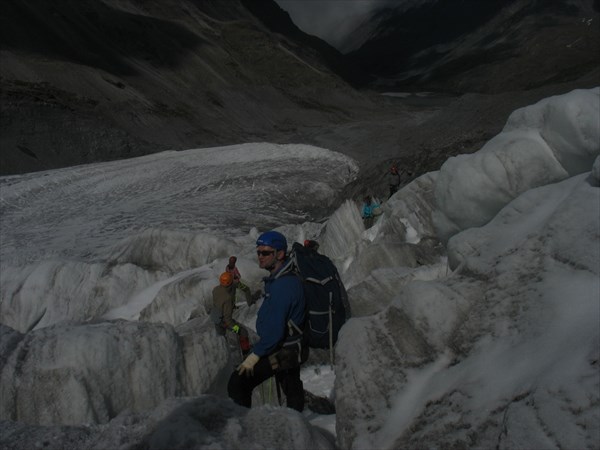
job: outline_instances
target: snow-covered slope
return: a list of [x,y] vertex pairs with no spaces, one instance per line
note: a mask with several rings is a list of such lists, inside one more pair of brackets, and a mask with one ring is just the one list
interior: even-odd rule
[[[458,269],[434,281],[414,281],[396,290],[389,307],[375,315],[351,321],[343,330],[336,352],[338,367],[336,380],[338,436],[343,448],[418,448],[424,443],[438,447],[563,448],[595,448],[598,435],[599,370],[600,264],[600,196],[598,178],[586,173],[561,182],[528,191],[504,207],[489,224],[454,235],[448,245],[448,252]],[[362,302],[381,301],[379,291],[362,292]],[[400,276],[388,270],[387,277],[401,280]]]
[[457,232],[472,227],[483,225],[493,218],[503,206],[527,190],[589,171],[598,153],[600,138],[598,119],[600,112],[600,87],[590,91],[576,90],[564,96],[551,97],[531,106],[517,110],[509,118],[502,132],[489,141],[482,149],[474,154],[448,158],[442,167],[436,182],[435,192],[438,208],[434,215],[437,233],[443,239],[447,239]]
[[[260,282],[261,270],[245,259],[253,257],[251,243],[256,230],[282,223],[314,220],[333,207],[337,192],[356,175],[358,169],[354,161],[340,154],[304,145],[277,145],[264,143],[177,152],[166,152],[133,159],[2,178],[2,240],[1,244],[2,278],[0,311],[3,323],[22,332],[67,320],[84,321],[95,319],[118,307],[122,309],[109,314],[109,318],[137,318],[141,312],[149,320],[165,320],[175,325],[187,320],[191,311],[209,295],[213,282],[230,254],[240,254],[240,268],[256,283]],[[163,295],[168,297],[161,314],[155,310]]]
[[[354,162],[322,149],[294,146],[295,166],[308,169],[290,181],[288,148],[263,144],[241,146],[249,159],[239,163],[239,177],[232,177],[238,166],[216,155],[238,156],[232,148],[216,149],[211,160],[199,161],[195,152],[159,155],[153,164],[145,157],[141,175],[126,162],[112,163],[100,196],[80,173],[101,172],[102,164],[2,179],[2,256],[11,263],[1,265],[1,294],[0,443],[7,448],[30,448],[42,442],[49,448],[112,448],[134,446],[165,448],[377,448],[469,447],[490,448],[597,448],[600,425],[600,322],[600,142],[599,88],[558,96],[512,114],[504,133],[516,131],[560,143],[561,177],[523,185],[498,205],[496,189],[472,174],[469,189],[453,183],[462,171],[477,173],[476,161],[488,152],[507,164],[485,166],[492,180],[535,172],[549,155],[498,136],[462,165],[452,164],[416,179],[384,203],[384,211],[373,227],[365,231],[355,201],[345,201],[324,223],[306,222],[305,187],[330,171],[341,176],[309,195],[326,200],[355,174]],[[207,323],[208,296],[230,254],[236,254],[243,279],[256,288],[263,274],[253,258],[255,235],[275,222],[292,242],[315,237],[343,274],[355,316],[342,329],[336,349],[335,385],[330,394],[336,405],[336,416],[316,416],[270,405],[260,393],[252,410],[241,409],[226,398],[224,387],[232,362],[226,348]],[[436,194],[441,189],[464,197],[451,205],[454,216],[464,226],[438,237],[434,217],[449,212],[445,197]],[[193,204],[210,209],[210,201],[223,205],[225,219],[197,214]],[[98,207],[117,224],[94,235]],[[237,318],[252,327],[256,310],[256,306],[236,309]],[[321,371],[318,366],[302,373],[308,391]],[[477,226],[468,222],[480,207],[490,216]],[[213,167],[206,190],[201,178],[189,175]],[[119,206],[137,204],[129,216],[119,215]],[[103,204],[87,203],[85,198],[113,198]],[[327,434],[334,417],[337,442]],[[242,173],[256,174],[255,184],[248,184]],[[232,222],[227,232],[210,224]],[[478,204],[469,200],[470,189],[478,191]],[[255,214],[263,206],[271,208],[267,214]],[[195,192],[194,202],[181,192]]]

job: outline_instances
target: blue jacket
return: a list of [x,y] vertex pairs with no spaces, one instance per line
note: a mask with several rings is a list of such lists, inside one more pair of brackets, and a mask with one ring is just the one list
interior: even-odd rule
[[363,205],[362,214],[362,218],[370,218],[374,217],[374,212],[373,210],[378,207],[380,207],[380,205],[376,203],[369,203],[371,204],[364,203]]
[[302,327],[305,315],[305,301],[302,283],[298,276],[285,274],[289,269],[289,260],[286,260],[279,271],[264,279],[265,289],[265,297],[257,315],[256,330],[260,338],[253,348],[253,353],[260,357],[268,355],[277,350],[287,336],[287,325],[290,318],[297,326]]

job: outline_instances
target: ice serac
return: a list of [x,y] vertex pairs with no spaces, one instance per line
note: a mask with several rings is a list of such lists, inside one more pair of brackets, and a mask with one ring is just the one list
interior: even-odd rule
[[[167,283],[158,288],[149,288],[153,291],[149,295],[152,301],[139,312],[139,320],[151,322],[164,322],[176,325],[182,324],[192,317],[207,317],[212,303],[212,290],[215,276],[212,270],[204,270],[202,274],[195,272],[188,275],[179,276],[174,280]],[[154,294],[157,289],[158,293]]]
[[437,240],[435,229],[432,222],[432,212],[437,208],[434,193],[435,185],[439,172],[435,171],[424,174],[405,186],[391,197],[383,206],[388,222],[381,230],[384,234],[397,233],[402,233],[406,242],[417,243],[424,239],[432,239]]
[[591,181],[590,182],[592,185],[597,187],[600,183],[600,157],[597,157],[593,165],[590,177],[591,177]]
[[[373,227],[365,231],[355,245],[357,251],[343,274],[349,289],[356,284],[369,283],[373,271],[385,268],[418,268],[422,266],[434,266],[439,263],[443,250],[436,236],[432,221],[432,213],[435,209],[435,200],[433,193],[437,172],[433,172],[421,176],[398,192],[383,205],[383,213],[378,219]],[[371,302],[372,296],[367,296],[363,306],[374,306],[383,301],[387,305],[392,300],[388,294]],[[392,275],[392,280],[397,280],[404,275],[397,274],[400,276]],[[393,285],[394,281],[383,284]],[[359,312],[361,306],[357,304]],[[353,298],[361,297],[352,295]]]
[[355,250],[356,243],[360,241],[360,237],[364,230],[364,226],[360,217],[360,212],[355,202],[348,200],[342,204],[328,220],[321,238],[322,244],[321,250],[331,258],[337,261],[341,261]]
[[[336,249],[343,272],[342,276],[348,290],[353,316],[364,316],[377,313],[389,306],[403,286],[415,280],[434,280],[446,275],[447,265],[443,247],[437,239],[433,225],[431,215],[436,206],[433,191],[437,173],[432,172],[417,178],[398,192],[383,204],[383,214],[379,216],[374,226],[360,234],[345,231],[352,227],[334,226],[336,242],[347,241],[347,244]],[[354,211],[354,218],[342,215],[341,207],[332,217],[341,216],[340,225],[352,223],[352,220],[360,220],[358,211]],[[361,220],[359,229],[364,229]],[[330,230],[330,221],[325,226]],[[327,249],[327,240],[323,248]]]
[[162,401],[154,410],[140,413],[125,412],[104,425],[93,424],[72,426],[38,426],[9,421],[1,422],[0,447],[5,448],[36,448],[43,442],[46,449],[77,450],[84,448],[98,450],[125,448],[143,448],[183,450],[193,448],[229,449],[238,448],[284,448],[294,450],[332,450],[336,448],[333,442],[318,429],[311,426],[301,414],[289,409],[262,407],[249,410],[235,404],[230,400],[210,395],[204,395],[194,398],[173,398]]
[[536,104],[517,110],[511,114],[503,131],[476,153],[449,158],[442,167],[436,182],[435,193],[438,209],[434,214],[434,221],[439,237],[445,241],[461,230],[484,225],[505,205],[522,193],[532,188],[559,181],[574,175],[589,171],[594,160],[600,153],[600,87],[589,90],[576,90],[566,94],[545,99]]
[[[405,267],[399,266],[374,269],[365,279],[348,289],[348,294],[351,300],[352,312],[353,317],[367,316],[380,312],[390,305],[403,286],[415,281],[421,281],[436,280],[445,276],[448,272],[446,258],[440,258],[439,262],[417,267]],[[410,263],[412,259],[409,254],[407,259]]]
[[70,321],[86,321],[100,316],[110,309],[123,305],[138,290],[157,282],[165,274],[159,270],[147,270],[132,264],[90,263],[71,261],[48,260],[21,267],[3,266],[2,271],[2,283],[0,290],[3,300],[0,304],[2,323],[22,332]]
[[128,263],[147,268],[158,268],[174,273],[200,266],[212,261],[216,258],[228,256],[235,248],[229,240],[221,238],[205,233],[194,233],[153,228],[126,238],[113,246],[110,255],[110,260],[120,264]]
[[486,226],[465,230],[448,241],[448,252],[457,269],[452,275],[435,281],[410,283],[400,290],[390,306],[375,316],[352,319],[340,335],[336,355],[339,371],[336,380],[338,437],[343,448],[419,448],[422,444],[442,448],[595,448],[600,430],[597,405],[600,401],[600,381],[598,377],[600,294],[600,191],[595,174],[585,173],[554,184],[529,190],[508,204]]
[[140,412],[154,408],[162,401],[172,396],[199,395],[207,391],[219,372],[228,362],[228,352],[223,339],[217,339],[213,324],[185,330],[180,336],[169,324],[151,324],[138,322],[117,321],[91,324],[64,325],[44,328],[21,335],[2,325],[2,359],[4,363],[0,369],[0,418],[40,425],[73,425],[85,423],[105,423],[124,411]]

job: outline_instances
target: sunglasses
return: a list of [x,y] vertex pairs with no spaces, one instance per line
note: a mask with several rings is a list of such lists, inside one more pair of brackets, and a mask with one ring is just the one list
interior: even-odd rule
[[257,250],[257,252],[256,252],[258,256],[267,256],[271,255],[275,253],[275,251],[264,251]]

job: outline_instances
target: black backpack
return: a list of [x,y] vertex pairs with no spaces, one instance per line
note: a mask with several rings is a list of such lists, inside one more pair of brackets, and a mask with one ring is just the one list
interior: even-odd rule
[[333,347],[337,341],[339,331],[350,315],[347,294],[336,267],[329,258],[296,242],[292,247],[290,258],[294,267],[294,272],[299,276],[303,283],[307,314],[303,331],[304,341],[310,348],[328,349],[332,352]]

